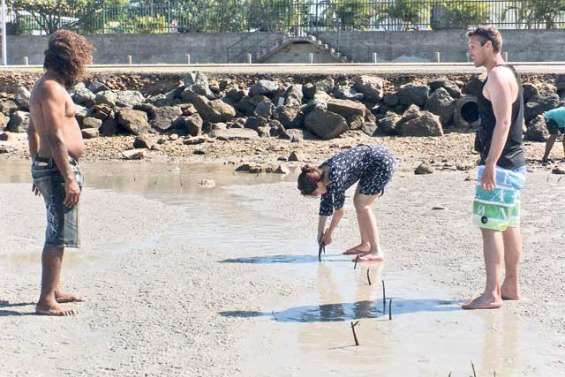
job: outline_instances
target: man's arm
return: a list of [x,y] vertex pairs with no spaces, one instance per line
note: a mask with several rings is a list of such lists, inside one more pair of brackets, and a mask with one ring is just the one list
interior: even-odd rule
[[488,81],[486,89],[491,101],[496,121],[496,125],[493,134],[488,156],[485,162],[485,173],[481,182],[482,188],[489,191],[495,188],[495,169],[498,161],[506,144],[511,124],[512,108],[513,99],[511,89],[503,72],[496,70],[491,73]]
[[53,82],[45,82],[42,94],[41,108],[43,119],[42,129],[38,130],[41,134],[45,142],[49,147],[53,158],[65,182],[65,189],[66,195],[64,204],[68,207],[72,207],[78,202],[80,194],[80,189],[75,179],[75,175],[69,163],[69,155],[63,138],[62,125],[65,124],[65,103],[66,97],[64,91],[61,86]]

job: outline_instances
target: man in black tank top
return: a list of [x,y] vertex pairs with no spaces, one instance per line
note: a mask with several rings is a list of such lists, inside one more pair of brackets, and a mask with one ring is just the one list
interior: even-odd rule
[[[519,226],[519,218],[520,190],[525,179],[524,172],[525,160],[522,145],[522,129],[524,122],[524,107],[521,81],[514,68],[506,64],[501,55],[502,38],[499,32],[492,26],[478,28],[468,33],[468,52],[476,67],[485,67],[488,74],[478,99],[481,126],[477,133],[475,148],[480,154],[481,158],[473,210],[475,223],[481,228],[487,277],[485,290],[481,295],[462,307],[466,309],[493,309],[501,307],[503,299],[519,300],[518,266],[522,250],[522,242]],[[499,276],[503,257],[505,264],[505,278],[501,285]]]

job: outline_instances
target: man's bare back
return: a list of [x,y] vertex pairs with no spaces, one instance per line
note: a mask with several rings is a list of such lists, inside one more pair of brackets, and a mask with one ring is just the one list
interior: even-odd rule
[[32,91],[30,107],[32,122],[38,137],[38,156],[46,158],[53,158],[53,152],[47,142],[43,142],[46,135],[56,127],[59,131],[67,150],[68,154],[75,159],[78,160],[82,157],[84,149],[84,145],[79,125],[75,117],[76,111],[75,106],[70,96],[64,87],[53,79],[45,76],[37,82]]

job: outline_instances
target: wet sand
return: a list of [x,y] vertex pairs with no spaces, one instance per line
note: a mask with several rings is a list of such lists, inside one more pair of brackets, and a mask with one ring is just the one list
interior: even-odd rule
[[[63,279],[65,287],[86,297],[87,302],[70,305],[80,312],[75,318],[46,318],[31,315],[38,292],[40,249],[44,222],[41,200],[31,195],[26,162],[13,161],[0,163],[0,271],[1,375],[14,376],[227,376],[380,375],[471,376],[471,360],[480,375],[518,376],[565,375],[565,295],[560,289],[565,283],[565,239],[562,234],[565,227],[565,180],[542,171],[531,174],[523,198],[523,229],[526,249],[523,266],[523,302],[506,303],[501,311],[465,312],[458,309],[461,301],[477,293],[483,285],[483,265],[478,230],[469,224],[473,182],[465,182],[466,172],[437,173],[428,177],[400,173],[375,208],[388,261],[381,268],[371,267],[372,286],[368,285],[365,265],[354,271],[352,263],[338,253],[358,239],[351,197],[347,200],[345,217],[322,264],[318,263],[314,235],[318,201],[299,197],[291,177],[241,175],[217,165],[125,163],[97,163],[86,165],[87,183],[81,210],[83,249],[67,252]],[[392,297],[393,321],[382,315],[381,278],[387,282],[387,296]],[[354,347],[349,322],[358,320],[359,347]],[[216,180],[216,188],[204,188],[198,183],[205,178]]]

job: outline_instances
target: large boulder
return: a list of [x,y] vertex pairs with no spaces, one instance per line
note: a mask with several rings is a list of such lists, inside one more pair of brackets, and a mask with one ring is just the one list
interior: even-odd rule
[[173,124],[174,128],[180,131],[185,132],[189,135],[194,137],[198,136],[202,133],[203,125],[203,121],[199,114],[197,113],[188,116],[182,116],[177,118]]
[[543,115],[537,115],[533,120],[529,122],[526,133],[525,134],[525,138],[530,141],[545,142],[549,136],[549,133],[546,124],[545,119]]
[[364,100],[371,102],[375,102],[380,101],[383,97],[384,89],[384,80],[380,77],[364,75],[356,77],[354,81],[353,89],[358,92],[363,94]]
[[524,83],[523,86],[523,92],[524,102],[528,102],[536,97],[540,94],[539,90],[537,86],[531,83]]
[[3,130],[7,125],[9,121],[9,118],[1,112],[0,113],[0,130]]
[[279,90],[279,85],[277,82],[268,80],[258,80],[249,90],[249,96],[253,97],[257,95],[271,95]]
[[16,111],[10,114],[10,119],[7,125],[7,130],[11,132],[15,132],[20,133],[26,132],[29,127],[30,123],[30,113],[23,111]]
[[409,83],[401,86],[397,93],[399,104],[407,106],[414,104],[420,107],[423,107],[428,99],[429,93],[430,88],[426,85],[422,84]]
[[315,83],[315,87],[316,91],[322,91],[327,93],[331,93],[334,91],[335,87],[335,81],[331,78],[327,78],[318,81]]
[[148,132],[152,129],[148,121],[147,113],[143,111],[126,108],[119,110],[117,118],[118,124],[126,130],[132,134],[137,135],[143,134]]
[[16,91],[15,101],[18,105],[20,109],[24,110],[29,111],[31,95],[30,91],[26,88],[22,86],[19,86]]
[[344,117],[338,114],[320,109],[315,109],[306,116],[304,123],[305,128],[320,138],[326,140],[334,138],[340,135],[348,129],[348,125]]
[[116,105],[122,107],[128,107],[133,108],[134,106],[142,104],[145,100],[145,99],[141,92],[132,90],[127,90],[125,91],[120,91],[116,93],[117,97],[116,100]]
[[425,109],[440,117],[440,121],[442,125],[446,127],[452,123],[454,110],[455,106],[455,101],[450,95],[447,90],[441,87],[434,91],[426,103]]
[[285,98],[284,105],[291,106],[301,106],[304,95],[302,85],[298,84],[294,84],[289,87],[285,93]]
[[97,130],[102,126],[103,122],[103,121],[97,118],[93,117],[85,117],[82,121],[80,125],[82,130],[83,129],[97,129]]
[[390,136],[396,136],[400,134],[399,130],[397,126],[402,118],[399,114],[390,111],[386,112],[385,116],[379,120],[377,124],[379,133]]
[[274,116],[276,119],[280,121],[285,128],[301,128],[302,124],[302,117],[300,108],[296,106],[281,106],[283,107],[276,108]]
[[360,116],[364,118],[368,111],[368,110],[364,104],[359,102],[349,100],[331,99],[327,102],[327,110],[333,112],[342,116],[347,120],[355,116]]
[[94,93],[86,87],[84,83],[78,83],[73,87],[72,92],[72,98],[75,103],[83,106],[90,107],[94,106],[96,97]]
[[18,105],[14,100],[8,99],[2,99],[4,100],[0,100],[0,112],[6,114],[4,115],[8,115],[13,112],[18,110]]
[[447,91],[450,96],[455,99],[460,98],[462,94],[459,86],[452,81],[445,77],[435,79],[429,82],[428,84],[432,93],[436,91],[437,89],[442,88]]
[[210,135],[219,139],[220,140],[230,141],[231,140],[248,140],[260,138],[258,132],[254,130],[246,128],[231,128],[229,129],[220,129],[212,130]]
[[480,124],[479,109],[478,105],[477,98],[473,96],[463,96],[456,101],[453,113],[453,121],[455,129],[463,130],[467,130],[476,129]]
[[108,137],[113,136],[117,133],[118,129],[118,123],[116,119],[114,118],[108,118],[103,121],[102,125],[99,130],[101,136]]
[[265,96],[261,95],[257,95],[252,97],[250,96],[245,96],[237,103],[236,108],[241,112],[246,115],[254,115],[255,109],[257,105],[261,102],[265,100],[269,100],[269,98]]
[[364,99],[364,97],[363,93],[357,91],[351,87],[347,85],[338,85],[334,91],[334,93],[335,97],[339,99],[354,100],[360,101]]
[[463,90],[464,93],[478,98],[480,95],[483,88],[484,83],[483,79],[481,79],[480,75],[475,75],[467,82]]
[[267,99],[266,97],[263,101],[259,102],[255,108],[254,113],[255,116],[266,118],[270,118],[273,114],[275,107],[271,100]]
[[430,136],[443,136],[443,129],[438,116],[426,111],[421,111],[415,106],[411,106],[404,114],[397,126],[401,136],[427,137]]
[[172,106],[166,106],[164,107],[158,107],[153,109],[153,118],[150,123],[152,127],[160,131],[165,131],[171,128],[173,123],[182,113],[180,107]]
[[86,128],[88,129],[83,129],[81,130],[82,136],[85,139],[91,139],[99,137],[100,133],[99,129],[97,128]]
[[95,102],[98,105],[107,105],[111,107],[115,107],[118,99],[118,96],[116,92],[109,90],[106,90],[96,93]]
[[192,94],[186,97],[196,108],[198,112],[202,117],[205,122],[215,123],[228,121],[236,115],[235,109],[230,105],[219,99],[210,101],[204,96],[192,93]]
[[537,116],[541,114],[546,111],[556,108],[560,106],[560,97],[556,94],[549,94],[545,95],[540,94],[536,97],[532,98],[529,102],[526,103],[525,112],[525,116],[526,122],[529,122]]

